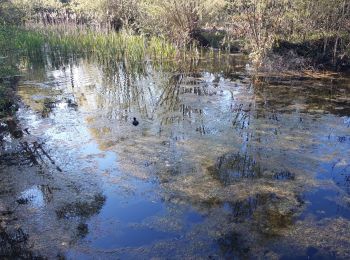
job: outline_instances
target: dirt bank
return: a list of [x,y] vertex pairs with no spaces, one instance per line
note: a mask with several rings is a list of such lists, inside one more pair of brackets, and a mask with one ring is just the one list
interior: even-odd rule
[[273,46],[271,55],[269,56],[270,60],[281,58],[285,62],[284,66],[289,66],[290,69],[311,68],[319,70],[329,70],[341,72],[350,71],[350,57],[346,54],[346,50],[341,49],[340,42],[336,44],[336,40],[333,36],[332,38],[323,38],[315,40],[310,40],[297,43],[294,43],[286,41],[279,41]]

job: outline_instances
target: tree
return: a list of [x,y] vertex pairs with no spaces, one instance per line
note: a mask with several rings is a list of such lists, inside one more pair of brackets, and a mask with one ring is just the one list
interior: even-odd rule
[[[267,52],[272,46],[277,37],[278,34],[282,29],[283,20],[287,11],[290,6],[290,0],[238,0],[236,1],[230,1],[228,5],[228,12],[230,15],[230,23],[232,28],[239,28],[239,34],[247,40],[248,46],[251,50],[251,56],[254,62],[258,67],[260,62]],[[237,29],[233,30],[237,33]]]
[[145,25],[145,30],[156,32],[170,38],[177,46],[183,46],[194,40],[199,29],[214,16],[222,10],[225,5],[225,0],[168,0],[166,1],[160,0],[143,1],[143,8],[145,11],[142,21]]

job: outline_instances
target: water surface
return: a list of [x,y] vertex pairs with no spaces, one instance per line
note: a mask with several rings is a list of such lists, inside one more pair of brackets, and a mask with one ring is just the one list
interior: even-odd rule
[[[167,258],[222,258],[264,256],[268,258],[325,257],[350,258],[350,78],[342,76],[331,79],[264,78],[256,82],[246,69],[242,56],[209,56],[196,61],[162,65],[149,61],[134,65],[123,62],[102,62],[92,59],[72,59],[58,63],[47,57],[47,61],[26,68],[18,89],[21,105],[17,113],[18,123],[24,131],[22,137],[4,136],[2,144],[2,156],[16,157],[15,163],[1,159],[1,180],[4,188],[1,194],[1,209],[14,211],[17,218],[4,220],[9,230],[19,224],[25,235],[30,254],[53,257],[62,256],[73,259],[100,258],[123,258],[142,259],[154,257]],[[133,116],[141,123],[136,127],[131,125]]]

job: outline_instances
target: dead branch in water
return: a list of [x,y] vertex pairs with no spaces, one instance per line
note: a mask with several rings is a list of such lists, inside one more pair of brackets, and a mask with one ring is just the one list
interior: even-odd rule
[[22,148],[26,153],[29,157],[30,160],[33,164],[38,165],[39,163],[37,159],[38,157],[42,162],[46,162],[41,154],[42,153],[51,163],[51,164],[55,165],[57,170],[62,173],[62,169],[58,166],[57,166],[55,162],[51,157],[45,150],[42,146],[42,144],[40,144],[37,142],[33,142],[31,147],[27,142],[24,142],[20,144]]

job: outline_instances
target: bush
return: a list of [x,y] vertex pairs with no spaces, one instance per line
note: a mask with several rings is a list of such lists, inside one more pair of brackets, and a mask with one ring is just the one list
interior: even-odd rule
[[23,12],[12,3],[11,1],[7,0],[0,0],[0,24],[5,25],[18,25],[23,24],[24,20],[23,18],[24,16]]
[[171,0],[167,1],[159,0],[153,0],[142,5],[144,11],[141,23],[144,31],[150,34],[161,34],[173,41],[178,46],[182,47],[196,40],[196,35],[198,35],[198,31],[207,24],[212,22],[224,7],[225,5],[225,0]]

